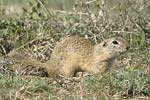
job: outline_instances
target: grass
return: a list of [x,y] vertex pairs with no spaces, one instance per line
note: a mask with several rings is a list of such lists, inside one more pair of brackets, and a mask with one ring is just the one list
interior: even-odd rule
[[[145,95],[149,96],[150,90],[149,92],[150,88],[149,85],[150,79],[148,75],[144,73],[145,72],[139,69],[134,70],[132,69],[121,69],[117,71],[115,71],[104,76],[103,77],[102,79],[97,79],[97,78],[95,79],[90,77],[90,81],[88,78],[89,85],[93,85],[94,86],[92,89],[92,91],[94,87],[97,91],[98,88],[100,95],[102,91],[105,90],[111,95],[121,95],[125,97],[126,96],[131,96],[135,97],[139,95]],[[94,85],[95,84],[97,85]]]
[[[104,98],[105,99],[110,98],[108,99],[113,99],[117,96],[121,99],[136,98],[140,97],[147,98],[150,94],[150,88],[149,83],[150,85],[150,79],[149,75],[144,72],[143,70],[137,69],[118,69],[120,70],[109,72],[111,73],[106,74],[101,78],[95,76],[91,76],[84,79],[83,82],[78,82],[73,85],[75,86],[69,87],[70,89],[69,91],[62,87],[57,83],[47,78],[34,77],[24,76],[14,76],[10,77],[0,74],[0,79],[1,97],[11,99],[16,99],[14,98],[21,99],[23,97],[27,99],[40,99],[45,98],[45,100],[54,98],[69,99],[78,99],[80,100],[82,98],[91,100],[92,99],[100,99]],[[9,93],[10,93],[12,97],[10,97]]]
[[[4,56],[4,59],[0,59],[4,63],[0,63],[0,100],[40,100],[42,99],[47,100],[51,99],[62,100],[127,100],[131,99],[136,100],[149,100],[150,94],[150,70],[149,66],[150,62],[150,37],[149,33],[150,31],[149,26],[150,16],[147,12],[147,5],[140,5],[142,10],[135,9],[139,3],[128,0],[129,4],[128,7],[122,9],[122,7],[118,8],[119,12],[115,12],[116,16],[110,14],[111,10],[103,8],[102,3],[97,0],[86,5],[85,2],[79,1],[76,2],[76,6],[74,5],[74,11],[68,13],[67,11],[53,11],[47,10],[47,3],[43,2],[42,4],[35,0],[34,2],[28,2],[29,6],[25,5],[20,15],[16,17],[10,15],[6,17],[4,12],[5,8],[0,10],[0,52],[1,56]],[[33,58],[42,62],[45,62],[50,59],[50,55],[53,49],[59,40],[63,37],[69,36],[77,34],[88,38],[94,42],[98,43],[104,39],[109,37],[116,36],[121,36],[125,38],[129,41],[131,47],[127,54],[122,55],[118,59],[118,63],[110,72],[106,73],[103,77],[93,76],[88,76],[83,78],[79,80],[59,78],[54,79],[45,77],[31,76],[19,75],[14,72],[9,72],[9,68],[11,69],[12,66],[5,56],[11,51],[13,50],[18,52],[30,54]],[[100,9],[103,9],[103,15],[99,15]],[[94,6],[97,8],[90,8]],[[130,5],[133,3],[135,5]],[[107,8],[107,2],[106,5]]]

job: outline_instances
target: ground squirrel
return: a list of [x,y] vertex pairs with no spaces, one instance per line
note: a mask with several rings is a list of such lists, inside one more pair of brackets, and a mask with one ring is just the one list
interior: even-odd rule
[[[69,37],[61,41],[54,49],[51,55],[51,59],[42,65],[38,62],[37,65],[41,65],[41,66],[46,68],[49,74],[54,73],[58,74],[62,74],[67,77],[73,77],[77,71],[85,71],[94,74],[100,74],[100,75],[108,70],[112,65],[116,57],[117,57],[121,54],[126,52],[129,48],[129,46],[128,42],[124,39],[120,37],[115,37],[107,39],[102,42],[98,44],[95,44],[89,40],[82,37],[76,36],[71,36],[73,37]],[[32,64],[34,64],[31,60]]]
[[77,36],[73,36],[65,39],[58,44],[54,49],[51,56],[51,60],[47,62],[46,66],[49,72],[53,66],[53,68],[57,68],[59,69],[55,69],[60,73],[68,77],[70,77],[74,76],[77,71],[86,71],[95,74],[102,74],[102,73],[107,71],[112,65],[116,57],[125,52],[129,49],[129,45],[127,41],[124,39],[120,37],[118,37],[107,39],[101,43],[96,45],[94,44],[89,40],[82,37]]

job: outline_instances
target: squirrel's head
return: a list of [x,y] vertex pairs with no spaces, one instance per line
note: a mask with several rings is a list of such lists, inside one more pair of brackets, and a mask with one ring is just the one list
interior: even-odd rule
[[101,46],[103,46],[103,49],[107,51],[110,55],[115,56],[119,56],[121,54],[126,52],[130,47],[128,42],[124,39],[120,37],[112,37],[114,38],[110,38],[105,40],[101,43]]

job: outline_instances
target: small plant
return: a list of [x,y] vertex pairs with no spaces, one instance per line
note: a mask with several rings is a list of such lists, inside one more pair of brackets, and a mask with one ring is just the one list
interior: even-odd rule
[[93,77],[88,78],[85,82],[86,85],[87,83],[87,87],[90,87],[90,91],[94,92],[95,91],[99,91],[97,92],[98,94],[96,95],[100,95],[106,92],[106,93],[108,92],[109,93],[105,95],[121,95],[123,97],[135,97],[140,95],[145,96],[150,96],[150,88],[149,83],[150,85],[150,79],[149,74],[145,74],[144,71],[136,69],[129,69],[123,70],[125,69],[119,69],[121,70],[111,72],[111,73],[105,75],[101,78]]

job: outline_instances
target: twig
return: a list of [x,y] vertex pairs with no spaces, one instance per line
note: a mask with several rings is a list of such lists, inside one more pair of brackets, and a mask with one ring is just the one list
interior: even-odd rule
[[113,31],[111,32],[120,33],[133,33],[135,32],[123,31]]
[[86,4],[90,4],[96,1],[97,0],[94,0],[90,1],[84,3]]
[[27,42],[19,47],[15,49],[14,49],[10,52],[14,52],[25,47],[26,46],[34,42],[35,41],[46,38],[47,37],[49,36],[44,36],[42,37],[38,37],[28,42]]
[[54,12],[62,13],[66,14],[70,14],[73,15],[71,14],[76,15],[90,15],[88,13],[84,13],[78,12],[79,13],[74,12],[70,12],[59,10],[54,10]]
[[47,7],[43,4],[41,0],[37,0],[43,7],[48,13],[48,14],[50,18],[51,14]]
[[2,53],[5,54],[6,54],[6,51],[3,45],[1,43],[0,46],[1,50],[2,48]]

